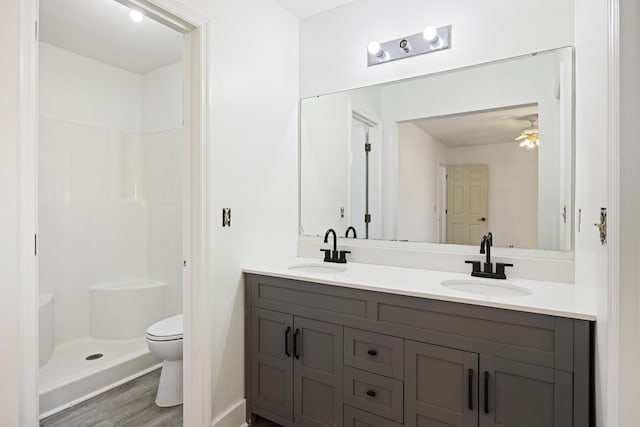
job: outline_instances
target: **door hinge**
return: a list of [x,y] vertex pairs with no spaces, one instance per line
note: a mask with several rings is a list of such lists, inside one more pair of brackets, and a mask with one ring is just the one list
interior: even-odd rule
[[371,214],[365,214],[365,223],[370,223],[371,221]]
[[566,205],[565,205],[561,214],[560,213],[561,217],[562,215],[563,221],[566,225],[567,219],[567,209]]
[[34,234],[34,256],[37,256],[37,234]]
[[38,40],[38,23],[36,20],[34,24],[35,30],[35,39]]
[[371,143],[365,143],[365,152],[371,152]]
[[604,245],[606,244],[607,234],[607,208],[601,208],[600,213],[600,223],[593,224],[599,229],[599,231],[601,244]]

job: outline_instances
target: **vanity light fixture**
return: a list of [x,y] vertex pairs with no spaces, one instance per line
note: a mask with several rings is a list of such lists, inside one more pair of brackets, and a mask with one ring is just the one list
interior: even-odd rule
[[391,61],[450,48],[451,25],[437,28],[432,26],[427,27],[422,32],[401,38],[380,43],[376,41],[370,42],[367,48],[368,66],[372,66]]

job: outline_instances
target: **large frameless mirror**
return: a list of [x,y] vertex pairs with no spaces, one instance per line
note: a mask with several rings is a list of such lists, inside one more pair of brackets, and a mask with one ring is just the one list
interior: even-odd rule
[[328,228],[334,228],[341,236],[349,226],[353,226],[359,239],[474,245],[489,231],[493,233],[495,246],[556,250],[572,249],[573,81],[573,51],[570,47],[447,72],[304,99],[301,103],[300,142],[300,231],[302,235],[322,236]]

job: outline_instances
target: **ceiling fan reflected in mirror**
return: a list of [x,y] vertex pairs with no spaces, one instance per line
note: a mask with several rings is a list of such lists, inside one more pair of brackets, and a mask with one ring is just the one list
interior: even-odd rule
[[538,147],[540,142],[539,139],[539,130],[537,125],[538,115],[532,115],[526,118],[530,123],[530,126],[522,130],[520,135],[514,139],[520,142],[519,146],[526,149],[530,150],[534,149]]

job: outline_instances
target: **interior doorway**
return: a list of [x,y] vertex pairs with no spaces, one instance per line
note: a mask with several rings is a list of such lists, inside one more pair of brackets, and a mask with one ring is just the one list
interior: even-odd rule
[[[207,188],[205,176],[207,162],[206,149],[208,129],[207,116],[209,24],[206,20],[175,5],[153,0],[137,0],[133,2],[118,0],[123,4],[134,7],[146,17],[163,23],[184,35],[185,69],[183,76],[184,127],[185,141],[183,148],[184,179],[181,185],[184,190],[183,227],[183,259],[180,266],[183,279],[182,308],[185,314],[184,325],[184,345],[185,425],[210,424],[211,380],[209,373],[211,369],[211,356],[206,346],[198,343],[207,341],[212,325],[207,307],[203,307],[202,301],[209,301],[207,288],[200,285],[206,281],[206,248],[204,232],[206,225]],[[25,425],[36,425],[39,413],[38,394],[38,357],[40,346],[38,340],[38,252],[32,247],[37,241],[37,202],[38,196],[36,179],[21,179],[21,192],[28,201],[32,195],[33,203],[23,203],[19,209],[21,217],[34,219],[34,223],[23,222],[20,234],[35,236],[31,241],[31,253],[34,261],[21,263],[21,276],[26,284],[20,300],[20,312],[24,327],[20,337],[21,354],[26,355],[21,365],[21,399],[24,403],[21,412]],[[20,177],[37,177],[38,150],[37,133],[39,95],[37,91],[38,69],[38,35],[33,39],[34,22],[38,26],[40,0],[30,0],[25,3],[21,17],[21,28],[30,28],[29,37],[23,37],[21,44],[24,60],[23,79],[21,83],[21,115],[20,130],[22,135]],[[21,253],[25,253],[25,245],[20,246]],[[61,1],[57,6],[63,9]]]

